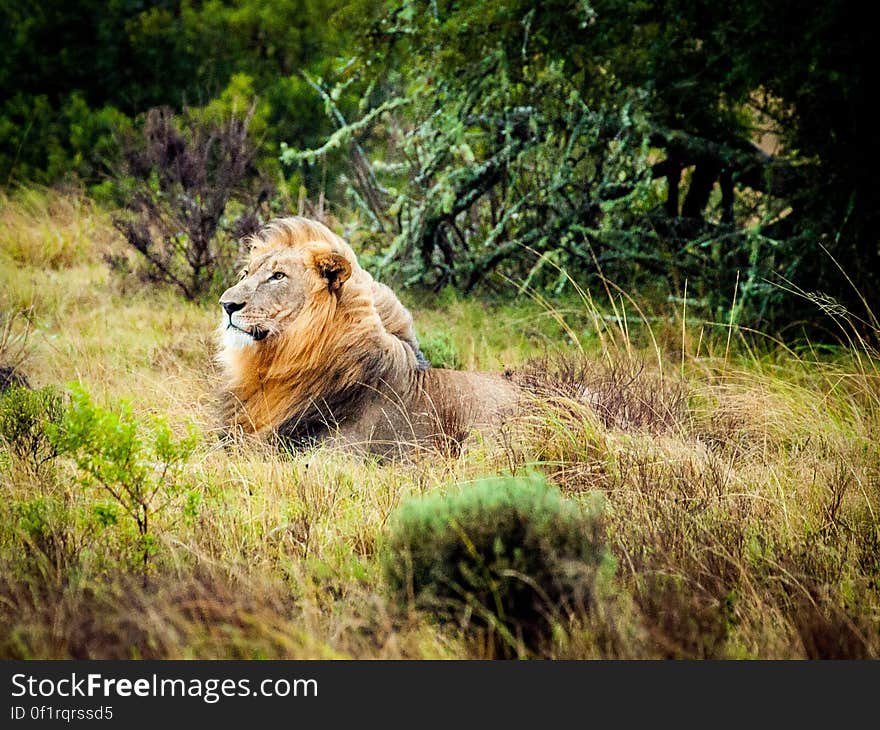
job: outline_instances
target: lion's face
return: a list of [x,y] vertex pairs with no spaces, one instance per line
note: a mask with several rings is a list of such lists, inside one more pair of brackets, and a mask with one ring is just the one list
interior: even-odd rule
[[284,247],[268,251],[262,250],[252,255],[237,284],[225,291],[219,300],[223,310],[224,344],[228,347],[245,347],[282,334],[297,318],[309,301],[316,297],[337,292],[351,274],[351,264],[344,255],[327,244],[318,243],[296,248]]

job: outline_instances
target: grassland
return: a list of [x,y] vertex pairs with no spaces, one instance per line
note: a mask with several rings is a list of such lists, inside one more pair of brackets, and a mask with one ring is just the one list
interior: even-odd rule
[[483,370],[520,369],[532,358],[577,353],[577,376],[600,395],[596,411],[566,418],[541,412],[502,449],[473,442],[459,454],[423,454],[406,463],[380,463],[322,449],[290,456],[255,444],[223,449],[217,438],[213,395],[220,381],[212,359],[216,306],[187,303],[170,292],[120,280],[109,273],[101,255],[120,247],[107,214],[76,193],[25,190],[0,199],[0,304],[6,335],[0,344],[0,364],[18,361],[33,387],[80,382],[96,402],[111,406],[125,400],[144,429],[158,415],[180,436],[194,423],[199,438],[179,477],[183,485],[154,516],[148,575],[132,559],[137,536],[124,515],[106,520],[108,496],[65,457],[31,468],[6,444],[0,459],[0,645],[1,657],[482,658],[493,652],[464,628],[395,602],[385,587],[379,557],[392,511],[407,497],[459,488],[486,475],[543,472],[571,501],[604,503],[604,534],[612,561],[599,580],[591,610],[567,617],[541,647],[519,647],[518,655],[558,658],[813,658],[880,657],[880,372],[874,351],[842,324],[840,346],[793,346],[718,324],[693,321],[675,307],[643,315],[637,297],[596,295],[551,304],[520,298],[516,304],[489,303],[443,295],[408,295],[421,338],[435,361]]

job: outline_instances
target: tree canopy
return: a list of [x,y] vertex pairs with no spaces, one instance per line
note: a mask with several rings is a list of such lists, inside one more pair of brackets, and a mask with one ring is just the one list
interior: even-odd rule
[[880,300],[880,245],[878,241],[878,139],[869,116],[868,27],[863,5],[853,2],[738,2],[569,0],[463,3],[438,0],[250,0],[195,2],[2,3],[0,16],[9,47],[0,62],[0,168],[4,180],[50,182],[73,172],[92,184],[112,169],[120,130],[133,126],[155,105],[193,106],[220,111],[259,98],[252,128],[259,134],[263,166],[306,183],[310,195],[326,192],[336,212],[371,252],[373,265],[414,285],[472,290],[503,278],[553,290],[605,276],[627,289],[648,289],[693,300],[714,315],[781,329],[841,305],[868,319]]
[[126,0],[67,2],[60,0],[9,2],[0,3],[0,26],[7,41],[0,63],[0,179],[51,182],[74,172],[92,183],[113,168],[118,146],[113,134],[152,107],[167,105],[175,108],[238,103],[247,108],[253,96],[260,98],[267,151],[273,151],[281,138],[315,143],[332,128],[321,110],[321,104],[301,74],[302,69],[318,75],[334,72],[345,33],[343,18],[338,25],[330,19],[344,4],[337,0],[211,0],[207,2]]

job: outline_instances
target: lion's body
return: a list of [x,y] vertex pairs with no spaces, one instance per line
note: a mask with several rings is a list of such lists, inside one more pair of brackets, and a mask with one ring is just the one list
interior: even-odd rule
[[429,368],[418,347],[411,315],[388,287],[377,282],[359,266],[351,247],[323,226],[298,217],[273,222],[253,241],[247,273],[239,284],[229,289],[221,300],[229,313],[219,357],[227,376],[225,426],[254,434],[277,434],[296,444],[323,439],[382,454],[420,445],[458,439],[472,429],[493,429],[515,408],[519,390],[502,376]]
[[[516,406],[517,394],[512,385],[500,376],[488,373],[467,372],[443,369],[425,369],[417,371],[413,376],[393,386],[385,383],[373,390],[366,391],[366,396],[350,414],[326,435],[336,444],[381,454],[400,453],[414,448],[435,447],[444,450],[457,447],[474,430],[492,434]],[[278,432],[283,436],[298,436],[295,429],[288,431],[295,423],[282,425]]]

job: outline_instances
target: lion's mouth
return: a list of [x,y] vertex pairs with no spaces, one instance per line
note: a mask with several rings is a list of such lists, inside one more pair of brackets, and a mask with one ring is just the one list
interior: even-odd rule
[[264,339],[268,336],[269,332],[268,330],[263,330],[257,327],[253,327],[248,329],[244,329],[236,325],[230,320],[227,325],[227,329],[231,328],[241,332],[251,337],[255,341],[260,341]]

